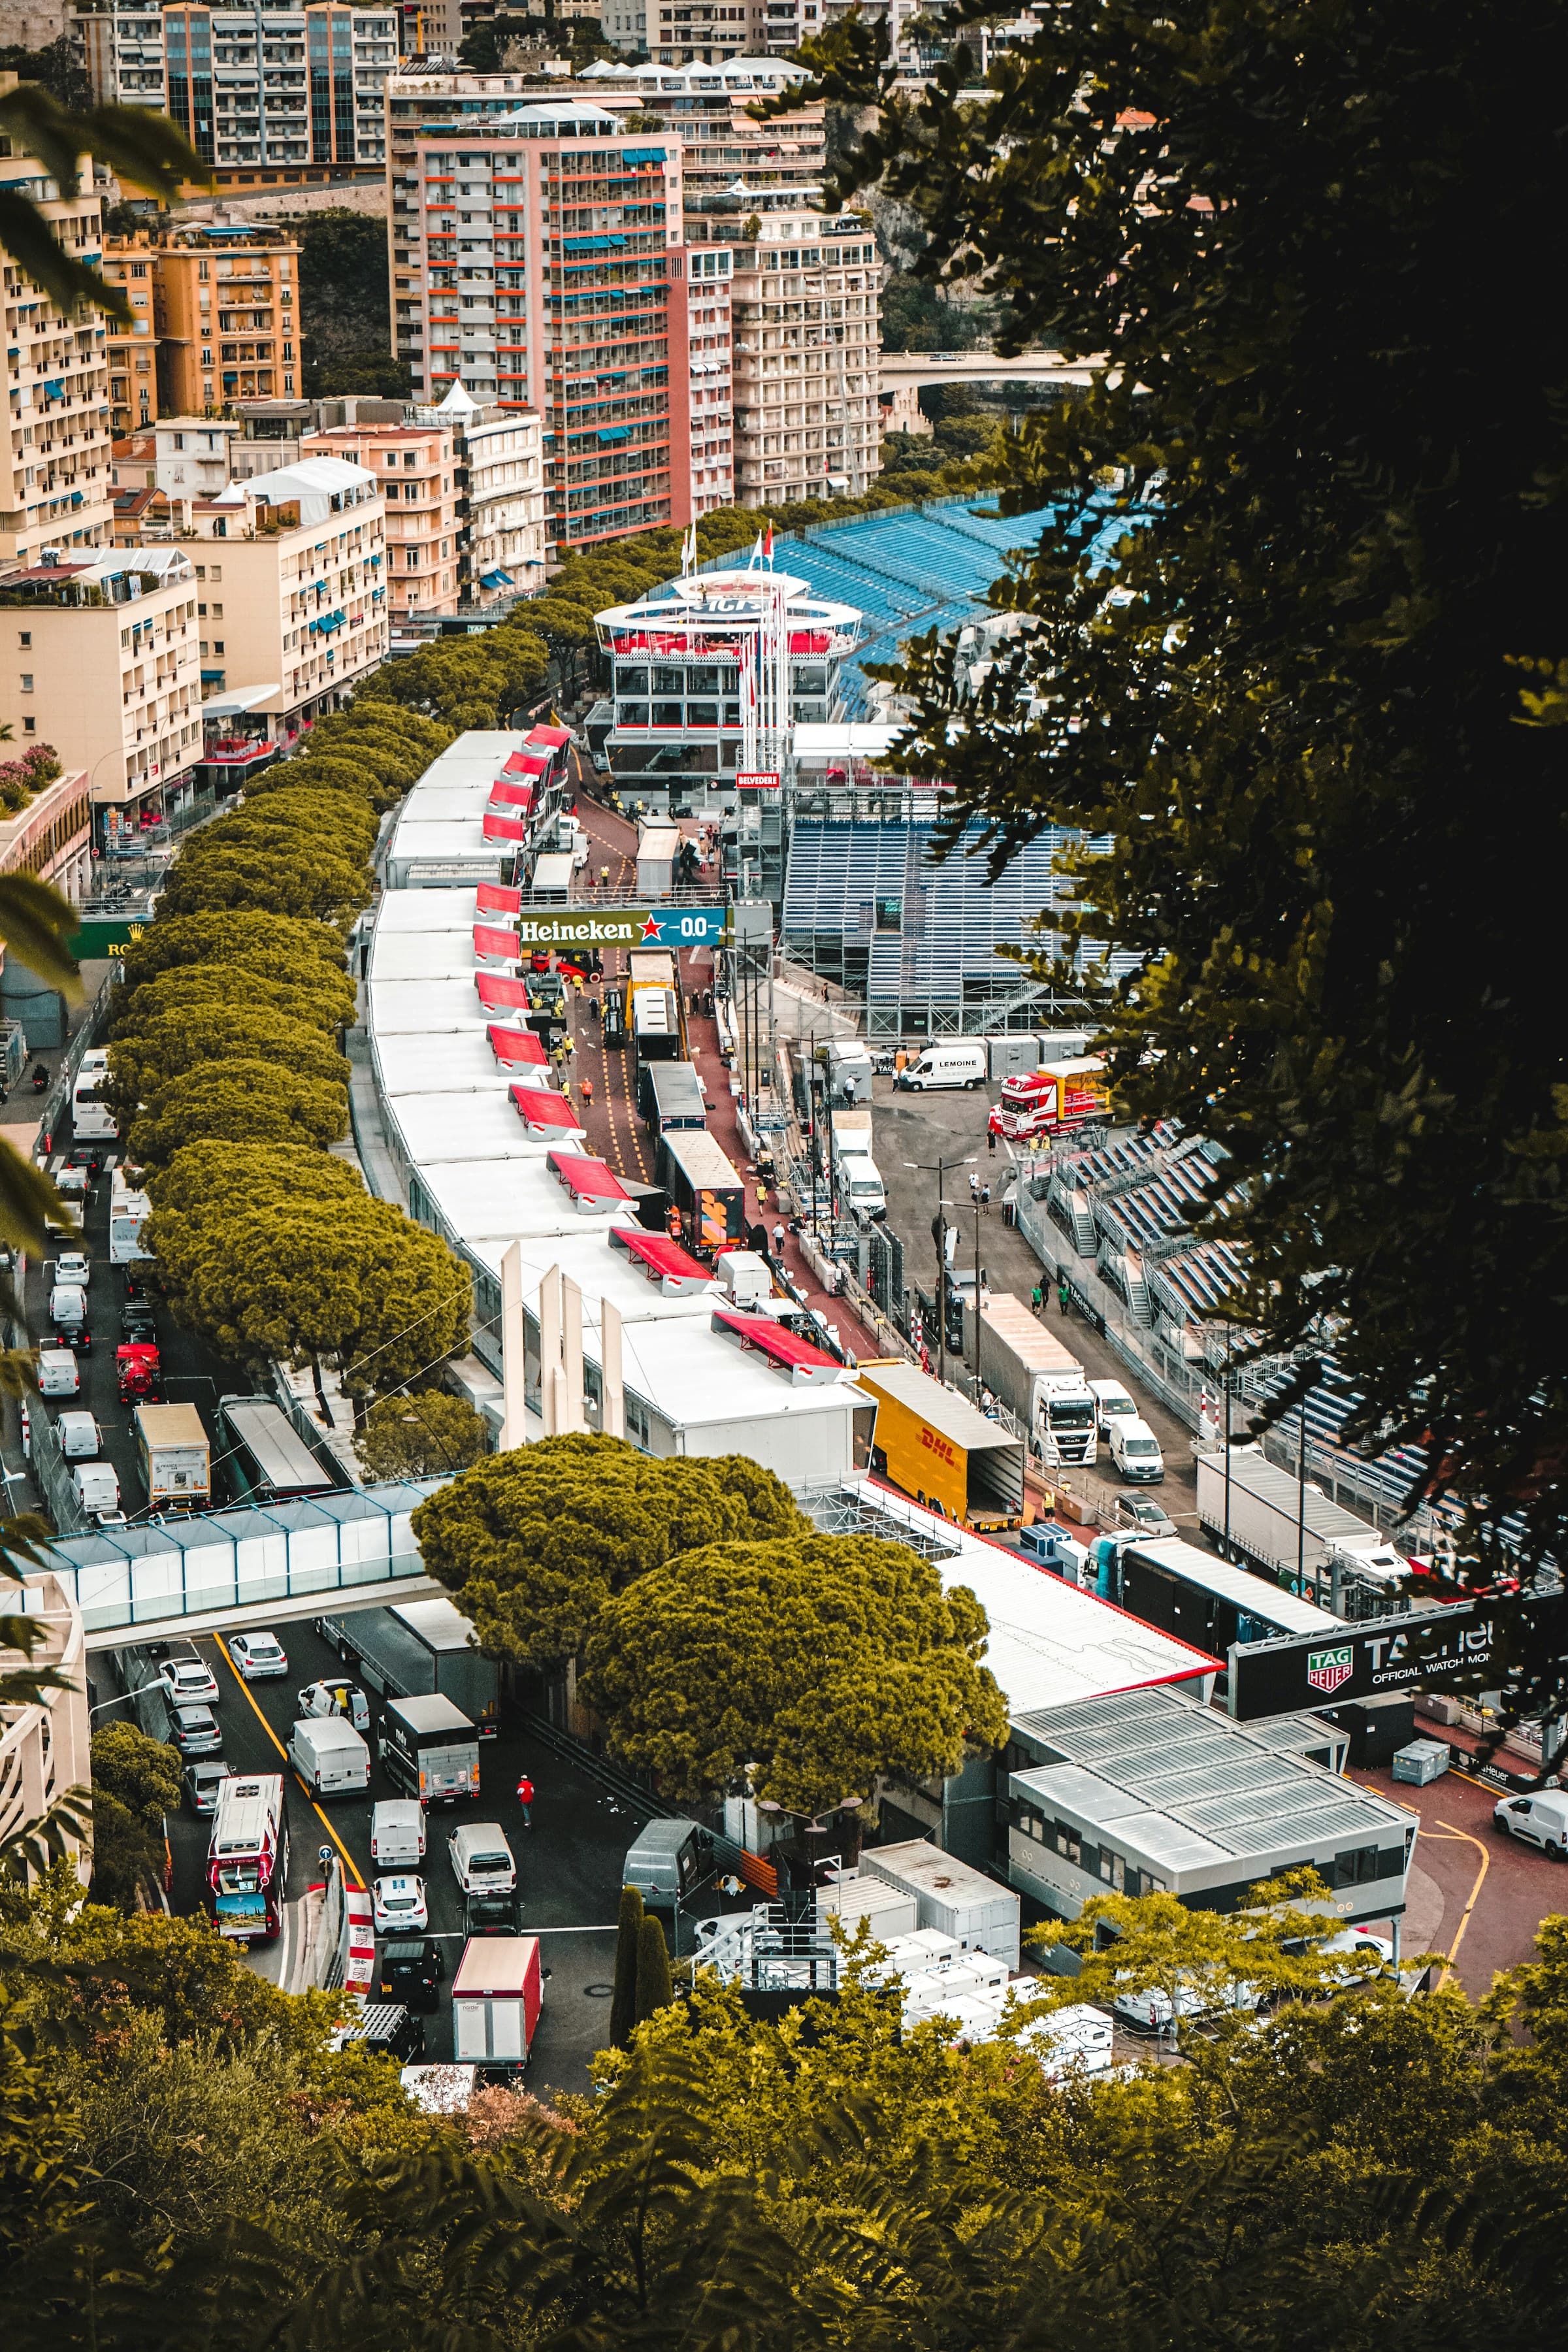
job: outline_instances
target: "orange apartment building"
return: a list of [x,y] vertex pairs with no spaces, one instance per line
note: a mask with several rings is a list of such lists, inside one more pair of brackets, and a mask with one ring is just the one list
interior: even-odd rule
[[452,430],[444,426],[366,424],[329,427],[302,436],[300,457],[331,457],[349,460],[372,471],[385,505],[384,525],[388,604],[392,621],[415,617],[432,618],[457,614],[459,589],[458,501]]
[[158,252],[155,238],[143,232],[130,237],[105,236],[101,273],[106,281],[122,289],[134,316],[128,328],[106,317],[112,436],[117,442],[156,422],[159,415],[157,367],[156,277]]
[[196,416],[212,414],[242,398],[293,396],[302,378],[298,307],[298,247],[268,226],[248,229],[223,225],[180,227],[162,239],[153,257],[156,298],[154,324],[158,343],[159,401],[164,414]]

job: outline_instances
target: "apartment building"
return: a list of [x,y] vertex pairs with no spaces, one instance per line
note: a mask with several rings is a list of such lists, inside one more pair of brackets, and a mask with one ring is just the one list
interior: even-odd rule
[[456,382],[435,413],[453,432],[458,504],[460,594],[462,606],[482,610],[543,585],[545,551],[544,490],[542,420],[537,411],[479,404]]
[[755,243],[735,247],[733,291],[735,471],[738,499],[743,504],[797,498],[860,495],[880,470],[879,351],[879,270],[869,221],[856,214],[837,217],[805,214],[764,218]]
[[67,769],[85,771],[94,808],[95,846],[102,852],[118,835],[163,814],[169,797],[188,777],[202,751],[201,692],[196,574],[185,546],[61,553],[0,571],[0,714],[19,743],[32,738],[52,743]]
[[735,492],[731,367],[731,249],[700,246],[687,250],[689,379],[690,386],[690,468],[692,513],[697,516],[733,501]]
[[458,605],[458,521],[453,438],[449,426],[432,422],[424,424],[351,424],[331,426],[301,436],[301,463],[321,457],[348,461],[371,476],[384,505],[386,602],[392,620],[456,614]]
[[72,37],[100,100],[144,105],[171,115],[223,187],[305,184],[345,177],[379,177],[384,162],[382,85],[399,58],[400,17],[396,8],[342,5],[335,0],[307,0],[294,6],[251,5],[251,0],[176,0],[156,15],[133,0],[89,0],[72,13]]
[[211,412],[241,398],[291,395],[300,379],[297,297],[298,247],[271,226],[247,227],[220,224],[176,228],[161,240],[154,258],[155,322],[158,335],[161,403],[165,413],[184,415]]
[[201,693],[210,717],[247,714],[254,727],[277,741],[293,738],[304,723],[331,709],[385,657],[389,642],[384,504],[379,482],[368,467],[330,455],[314,455],[206,498],[170,503],[161,531],[174,536],[195,566]]
[[[20,265],[0,250],[0,289],[5,325],[6,434],[0,459],[0,562],[38,562],[46,547],[63,551],[109,544],[111,538],[110,412],[107,324],[100,312],[63,314],[31,281]],[[37,203],[61,247],[76,259],[96,265],[102,254],[100,198],[90,184],[68,199],[36,159],[23,152],[0,155],[0,189]],[[16,74],[0,73],[0,95],[16,87]]]
[[626,132],[613,114],[565,94],[464,131],[422,130],[415,135],[416,218],[406,238],[408,290],[399,297],[399,349],[409,356],[416,394],[435,402],[458,381],[474,400],[538,409],[542,423],[547,540],[561,548],[689,520],[691,490],[686,296],[679,143]]
[[155,422],[159,414],[156,360],[158,341],[155,316],[155,240],[145,233],[128,237],[108,236],[104,240],[101,273],[106,281],[121,288],[134,316],[127,326],[109,317],[106,320],[111,436],[117,440]]

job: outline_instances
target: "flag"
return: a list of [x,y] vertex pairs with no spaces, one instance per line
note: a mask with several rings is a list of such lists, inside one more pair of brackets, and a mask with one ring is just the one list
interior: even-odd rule
[[773,530],[770,520],[766,529],[764,538],[761,542],[763,559],[771,565],[773,561]]
[[748,561],[747,568],[749,571],[758,568],[763,554],[763,541],[760,531]]

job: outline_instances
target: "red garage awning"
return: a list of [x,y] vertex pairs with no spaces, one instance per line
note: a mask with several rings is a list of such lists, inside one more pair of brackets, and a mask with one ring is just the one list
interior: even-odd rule
[[516,961],[521,954],[518,934],[510,930],[477,924],[473,928],[473,946],[476,956],[482,959]]
[[611,1235],[611,1244],[644,1266],[652,1277],[658,1279],[665,1296],[690,1295],[712,1284],[712,1273],[671,1238],[637,1227],[620,1228]]
[[525,811],[531,808],[535,795],[532,784],[498,780],[492,786],[489,800],[490,810],[503,812],[509,808]]
[[482,821],[482,838],[488,842],[520,844],[527,838],[527,828],[522,822],[487,813]]
[[488,1028],[487,1034],[497,1061],[506,1067],[544,1068],[548,1066],[548,1056],[539,1036],[531,1030],[491,1024]]
[[599,1160],[558,1150],[547,1153],[547,1165],[584,1210],[606,1209],[631,1198],[612,1171]]
[[832,1357],[782,1327],[771,1318],[721,1309],[712,1316],[711,1328],[737,1340],[745,1349],[757,1350],[798,1384],[826,1384],[838,1379],[842,1368]]
[[482,883],[476,887],[476,908],[478,912],[519,915],[521,908],[521,893],[520,888],[509,888],[500,885]]
[[476,987],[480,1003],[484,1008],[499,1011],[529,1009],[530,1002],[524,983],[521,980],[486,971],[476,973]]
[[515,1106],[531,1131],[541,1135],[568,1132],[580,1136],[584,1131],[580,1118],[563,1097],[547,1088],[534,1087],[520,1082],[512,1085],[509,1090]]

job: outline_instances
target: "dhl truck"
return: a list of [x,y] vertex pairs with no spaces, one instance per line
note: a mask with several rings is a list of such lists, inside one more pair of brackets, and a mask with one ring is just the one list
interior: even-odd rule
[[860,1364],[855,1381],[878,1402],[872,1465],[905,1494],[959,1523],[982,1531],[1017,1528],[1023,1522],[1025,1442],[911,1364],[899,1360]]

